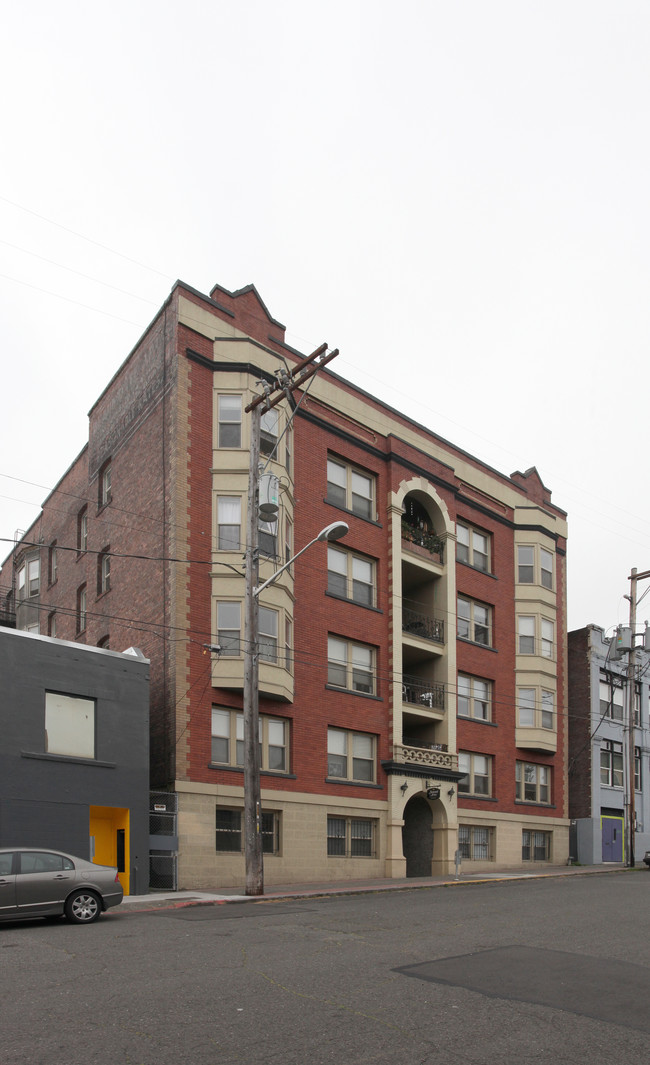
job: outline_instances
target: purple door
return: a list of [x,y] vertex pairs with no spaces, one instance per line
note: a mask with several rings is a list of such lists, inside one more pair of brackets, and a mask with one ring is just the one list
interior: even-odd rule
[[602,837],[602,862],[622,862],[623,858],[623,818],[601,817]]

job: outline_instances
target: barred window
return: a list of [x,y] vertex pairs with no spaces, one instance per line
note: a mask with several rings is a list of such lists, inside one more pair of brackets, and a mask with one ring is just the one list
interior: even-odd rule
[[492,845],[493,828],[489,827],[464,825],[459,825],[458,834],[458,841],[461,858],[469,860],[489,860],[493,858]]
[[327,856],[353,857],[373,857],[375,849],[376,822],[370,819],[361,819],[349,817],[341,817],[327,816]]
[[528,830],[523,829],[522,832],[522,861],[549,861],[551,853],[551,839],[552,833],[544,831]]

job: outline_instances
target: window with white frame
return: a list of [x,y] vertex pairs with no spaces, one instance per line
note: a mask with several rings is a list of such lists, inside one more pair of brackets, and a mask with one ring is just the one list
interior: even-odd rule
[[550,659],[554,658],[554,623],[547,619],[541,618],[541,656]]
[[277,664],[278,659],[278,611],[259,605],[259,623],[258,627],[259,639],[259,660]]
[[95,700],[61,693],[45,692],[45,753],[65,756],[95,759]]
[[26,564],[24,564],[19,567],[17,575],[17,598],[19,602],[25,598],[26,578]]
[[551,780],[551,767],[542,765],[517,761],[516,766],[516,797],[518,801],[540,804],[549,804],[551,800],[550,784]]
[[375,856],[376,824],[375,820],[350,817],[328,816],[327,821],[327,852],[328,856],[352,858],[370,858]]
[[375,599],[375,567],[373,561],[367,558],[348,551],[335,548],[330,545],[328,549],[328,593],[348,599],[365,606],[373,606]]
[[241,626],[241,603],[237,601],[219,601],[217,605],[217,641],[220,647],[220,655],[225,656],[240,656]]
[[342,461],[332,458],[328,458],[327,465],[327,497],[328,501],[363,518],[374,520],[375,514],[375,478],[368,474]]
[[109,546],[106,546],[98,556],[97,569],[97,594],[100,595],[109,591],[111,586],[110,578],[111,574],[111,559]]
[[292,673],[293,665],[293,657],[292,653],[293,639],[292,635],[293,625],[292,620],[287,616],[285,616],[285,668]]
[[550,860],[551,852],[551,841],[552,833],[545,831],[524,829],[522,832],[522,861],[546,861]]
[[218,529],[217,544],[218,550],[241,551],[241,496],[217,496],[217,523]]
[[457,599],[457,634],[459,638],[466,639],[487,646],[491,646],[491,607],[485,604],[460,595]]
[[535,616],[519,616],[517,620],[518,624],[518,654],[535,654]]
[[375,652],[372,647],[337,637],[328,636],[328,684],[336,687],[363,694],[375,694]]
[[457,538],[456,556],[457,560],[472,566],[485,572],[490,572],[490,536],[483,531],[463,522],[457,522],[456,528]]
[[536,687],[523,687],[518,689],[518,723],[520,727],[532,727],[552,730],[554,726],[554,694],[552,690],[541,689],[541,693]]
[[242,448],[242,395],[220,394],[218,398],[218,448]]
[[55,539],[50,545],[48,555],[48,579],[50,586],[56,582],[58,575],[58,563],[57,542]]
[[550,590],[553,590],[553,579],[554,557],[552,552],[540,546],[531,544],[519,544],[517,548],[517,583],[538,584]]
[[[244,721],[242,712],[231,709],[212,707],[212,738],[211,763],[243,768],[245,755],[244,750]],[[259,714],[259,734],[260,768],[266,772],[287,772],[289,767],[289,726],[286,720]]]
[[110,459],[101,467],[99,478],[99,494],[98,503],[99,507],[103,507],[109,504],[112,499],[112,464]]
[[86,552],[88,544],[88,515],[87,508],[85,505],[79,512],[77,516],[77,549],[80,554]]
[[603,786],[622,788],[624,781],[624,769],[623,746],[621,742],[609,740],[602,740],[600,750],[600,781]]
[[76,629],[78,635],[86,630],[87,616],[87,595],[86,586],[84,583],[77,591]]
[[461,858],[468,860],[493,860],[493,827],[474,826],[459,824],[458,831],[458,844]]
[[260,554],[273,559],[277,558],[277,540],[278,522],[277,519],[273,521],[266,521],[260,520],[259,527],[258,543]]
[[491,721],[492,682],[479,677],[463,674],[458,674],[457,707],[457,714],[461,717],[466,717],[481,721]]
[[642,791],[642,780],[641,757],[641,751],[639,747],[635,747],[634,761],[634,765],[635,785],[634,783],[635,791]]
[[266,456],[274,456],[278,444],[279,424],[279,413],[277,408],[273,408],[262,413],[260,424],[260,453]]
[[[230,809],[217,806],[215,818],[215,846],[217,852],[241,853],[243,849],[244,837],[244,812],[240,809]],[[280,853],[280,836],[281,814],[277,811],[261,811],[260,830],[263,853],[271,855]]]
[[624,679],[613,674],[602,674],[599,684],[600,704],[600,715],[616,721],[623,721],[624,717],[625,685]]
[[366,783],[376,781],[375,737],[369,734],[334,728],[328,728],[328,777]]
[[458,771],[464,775],[458,782],[458,790],[459,794],[482,797],[491,795],[491,780],[492,756],[469,752],[458,752]]

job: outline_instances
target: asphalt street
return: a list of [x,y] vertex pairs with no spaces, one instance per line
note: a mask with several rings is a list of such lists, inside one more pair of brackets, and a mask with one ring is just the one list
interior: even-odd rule
[[366,895],[157,908],[146,912],[117,908],[89,927],[42,921],[0,924],[3,1062],[7,1065],[186,1065],[325,1065],[337,1061],[350,1065],[501,1065],[551,1062],[607,1065],[647,1060],[650,1029],[649,876],[637,871],[619,875],[507,881]]

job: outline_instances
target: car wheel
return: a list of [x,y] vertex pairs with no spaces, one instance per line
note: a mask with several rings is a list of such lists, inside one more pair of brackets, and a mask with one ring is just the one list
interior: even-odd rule
[[101,912],[101,904],[99,899],[93,892],[80,890],[70,895],[65,904],[65,914],[68,921],[74,923],[90,923],[96,921]]

